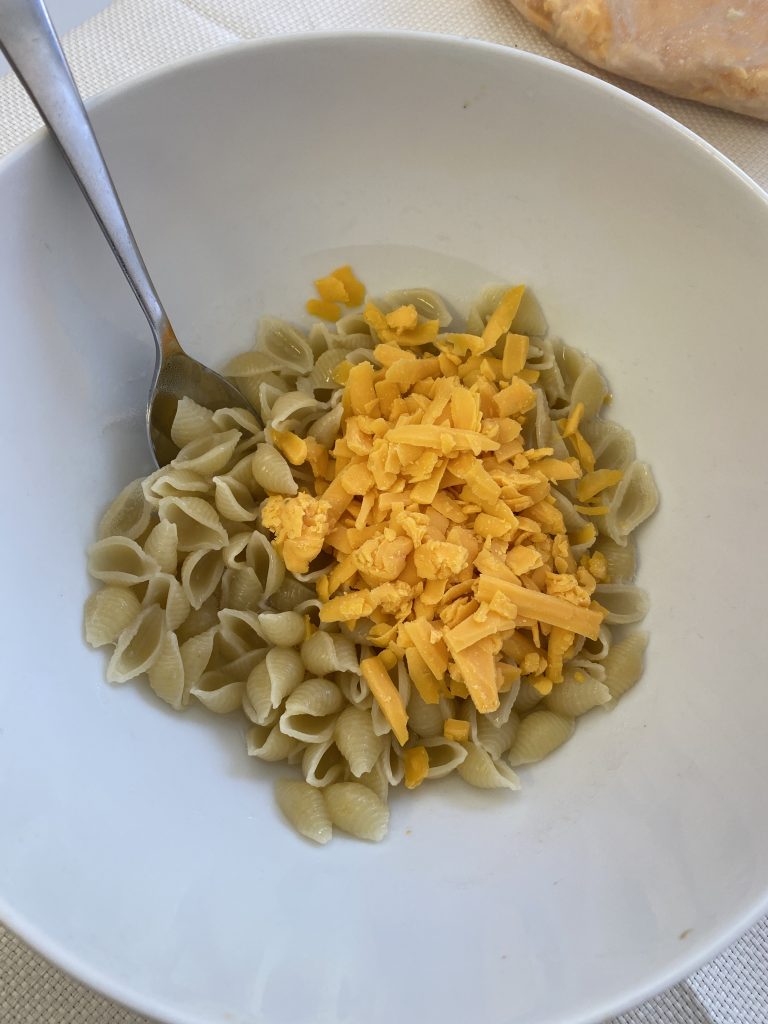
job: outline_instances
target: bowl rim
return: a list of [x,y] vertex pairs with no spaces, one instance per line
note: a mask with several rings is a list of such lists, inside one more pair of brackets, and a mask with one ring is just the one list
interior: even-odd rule
[[[104,90],[84,101],[90,114],[110,105],[113,99],[151,87],[191,67],[235,58],[267,48],[290,48],[345,40],[399,42],[411,45],[453,47],[503,55],[505,59],[546,67],[548,73],[577,80],[597,92],[613,95],[613,101],[678,136],[707,154],[752,194],[768,216],[768,192],[726,155],[679,121],[644,100],[606,80],[550,58],[501,43],[443,33],[395,29],[306,31],[226,43],[205,51],[180,58],[141,73]],[[9,906],[0,890],[0,923],[48,962],[97,993],[140,1014],[170,1024],[211,1024],[211,1016],[181,1010],[144,994],[73,954],[58,940],[50,939],[43,929]],[[557,1024],[601,1024],[636,1007],[678,984],[739,939],[768,912],[768,874],[763,895],[713,937],[693,938],[664,971],[634,985],[621,996],[595,1002],[586,1016],[559,1020]],[[0,189],[4,174],[49,139],[48,127],[41,125],[0,159]]]

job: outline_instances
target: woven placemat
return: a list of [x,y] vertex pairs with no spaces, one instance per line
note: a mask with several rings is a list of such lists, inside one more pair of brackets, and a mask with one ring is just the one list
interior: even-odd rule
[[[555,47],[517,14],[506,0],[231,0],[118,0],[66,37],[64,45],[86,98],[166,63],[238,41],[291,32],[393,28],[446,33],[489,40],[538,53],[614,82],[674,117],[721,150],[768,190],[768,124],[674,98],[600,72]],[[667,993],[616,1019],[610,1024],[768,1024],[768,917],[719,957]],[[70,979],[0,927],[0,1023],[5,1024],[147,1024],[147,1019],[117,1005]],[[0,156],[10,151],[40,125],[37,114],[18,83],[10,76],[0,80]]]

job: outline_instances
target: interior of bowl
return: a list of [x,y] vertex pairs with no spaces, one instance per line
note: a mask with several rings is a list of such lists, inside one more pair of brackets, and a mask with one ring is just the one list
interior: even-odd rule
[[768,887],[768,832],[763,807],[768,703],[761,661],[765,413],[768,211],[764,198],[702,144],[619,92],[549,62],[486,45],[437,38],[358,36],[284,40],[216,55],[150,79],[97,105],[94,120],[140,245],[180,338],[190,353],[215,366],[251,343],[259,316],[269,312],[301,322],[311,279],[349,261],[373,292],[415,285],[434,287],[460,309],[487,282],[526,281],[538,294],[553,332],[598,360],[614,391],[611,415],[634,432],[640,456],[652,464],[663,502],[640,536],[641,582],[652,594],[647,674],[612,716],[589,715],[571,745],[524,773],[521,794],[485,793],[447,782],[394,798],[391,836],[376,847],[341,839],[321,851],[286,830],[272,800],[273,769],[247,759],[239,724],[168,711],[141,686],[109,687],[103,682],[104,658],[83,645],[82,604],[89,591],[83,554],[102,509],[123,483],[150,470],[142,415],[154,358],[148,331],[94,223],[49,141],[39,139],[0,168],[0,297],[10,369],[0,379],[7,489],[0,513],[7,554],[1,589],[6,629],[0,687],[0,908],[9,924],[83,979],[164,1019],[186,1022],[443,1020],[549,1024],[600,1019],[670,982],[748,924],[764,904]]

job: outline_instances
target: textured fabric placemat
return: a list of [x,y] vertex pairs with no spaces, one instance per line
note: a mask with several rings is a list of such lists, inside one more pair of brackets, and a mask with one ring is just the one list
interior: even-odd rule
[[[169,62],[242,40],[299,31],[391,28],[438,32],[484,39],[535,52],[608,79],[668,113],[716,146],[768,190],[768,124],[663,95],[657,91],[603,74],[555,47],[514,11],[507,0],[119,0],[65,37],[65,47],[82,91],[88,97]],[[671,990],[615,1020],[610,1024],[768,1024],[768,917],[722,955]],[[5,1024],[147,1024],[147,1020],[97,995],[54,968],[0,926],[0,1023]],[[24,140],[40,123],[32,105],[13,77],[0,78],[0,157]]]

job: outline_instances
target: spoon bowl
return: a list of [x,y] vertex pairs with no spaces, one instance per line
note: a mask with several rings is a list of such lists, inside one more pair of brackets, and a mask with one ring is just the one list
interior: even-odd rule
[[185,396],[212,410],[232,407],[253,410],[238,389],[223,377],[186,353],[179,345],[177,350],[165,355],[159,360],[150,390],[147,405],[147,432],[150,448],[158,467],[171,462],[178,453],[180,447],[172,440],[171,431],[178,401]]

